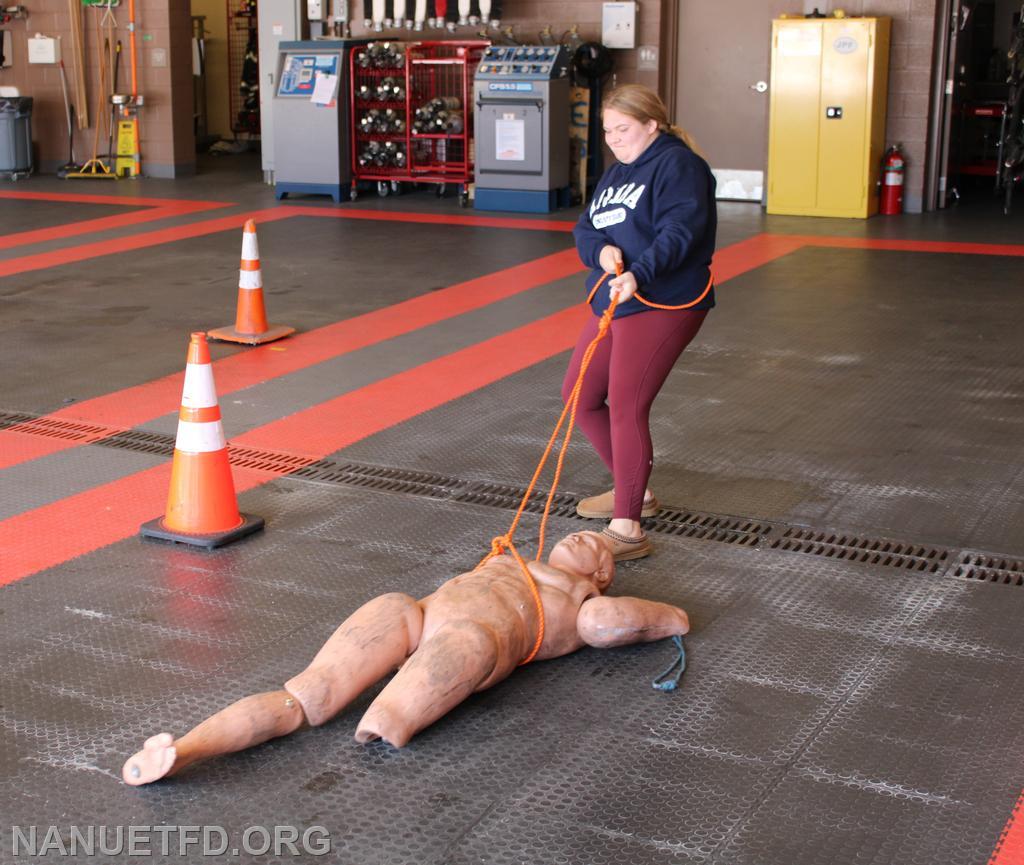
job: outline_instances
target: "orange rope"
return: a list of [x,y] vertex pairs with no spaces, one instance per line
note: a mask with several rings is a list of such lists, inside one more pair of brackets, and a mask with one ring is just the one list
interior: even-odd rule
[[[567,415],[569,420],[556,465],[556,469],[540,523],[538,550],[534,560],[539,562],[545,545],[546,527],[551,507],[558,485],[575,422],[576,413],[584,376],[599,342],[603,339],[610,327],[618,301],[613,297],[608,308],[604,312],[598,325],[598,332],[585,351],[581,361],[578,377],[521,502],[507,534],[493,538],[490,551],[475,568],[478,569],[492,558],[502,554],[508,549],[519,564],[533,597],[538,616],[538,633],[530,653],[519,665],[525,665],[533,660],[542,644],[545,631],[545,619],[542,602],[534,579],[526,563],[513,544],[512,539],[542,471],[549,457]],[[605,273],[594,288],[595,292],[610,274]],[[621,267],[617,267],[617,274],[621,274]]]
[[[709,276],[708,282],[705,288],[697,298],[685,304],[675,306],[659,304],[644,298],[638,292],[634,293],[633,297],[645,305],[652,308],[666,310],[677,310],[690,308],[701,302],[707,295],[713,287],[713,276]],[[595,285],[588,296],[586,303],[590,304],[599,287],[604,281],[608,274],[605,274]]]

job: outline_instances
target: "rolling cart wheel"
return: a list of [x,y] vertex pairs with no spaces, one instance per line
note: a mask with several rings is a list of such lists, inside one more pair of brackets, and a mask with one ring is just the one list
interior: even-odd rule
[[401,182],[397,180],[390,180],[390,187],[391,193],[396,194],[396,195],[401,193]]
[[379,196],[383,198],[389,196],[389,185],[387,181],[379,181],[377,185],[377,191]]
[[440,182],[437,186],[436,194],[438,198],[442,198],[445,196],[446,188],[446,184]]
[[460,207],[464,208],[468,206],[469,198],[468,190],[464,189],[460,191],[459,198],[459,203]]
[[353,185],[350,190],[350,200],[354,202],[358,199],[359,194],[357,188]]

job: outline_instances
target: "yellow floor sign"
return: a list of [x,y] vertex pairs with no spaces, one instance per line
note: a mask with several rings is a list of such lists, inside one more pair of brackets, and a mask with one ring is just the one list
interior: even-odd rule
[[137,117],[118,120],[117,151],[115,166],[115,175],[120,176],[138,176],[140,169],[139,138]]

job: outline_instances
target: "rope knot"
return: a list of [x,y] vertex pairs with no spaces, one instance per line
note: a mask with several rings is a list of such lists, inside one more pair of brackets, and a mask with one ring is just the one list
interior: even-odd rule
[[492,557],[504,554],[507,548],[511,545],[511,539],[507,534],[505,535],[497,536],[491,540],[491,546],[490,557]]

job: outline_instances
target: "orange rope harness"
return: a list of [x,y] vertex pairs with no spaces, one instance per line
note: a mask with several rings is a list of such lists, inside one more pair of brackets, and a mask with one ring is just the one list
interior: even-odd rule
[[[540,524],[538,548],[534,561],[539,561],[544,551],[546,528],[552,503],[556,492],[574,425],[583,379],[598,344],[608,332],[618,301],[614,297],[599,321],[597,334],[588,346],[583,355],[577,380],[554,429],[507,533],[492,540],[490,552],[481,560],[476,569],[481,567],[492,558],[508,550],[518,563],[532,594],[538,615],[538,630],[535,642],[529,654],[519,665],[526,665],[534,659],[543,641],[545,630],[545,618],[542,603],[536,583],[526,563],[514,545],[512,539],[542,471],[548,459],[567,416],[569,420],[556,464],[554,477],[548,494]],[[603,283],[610,274],[605,273],[599,280],[595,289]],[[621,274],[621,268],[617,268],[617,274]]]

